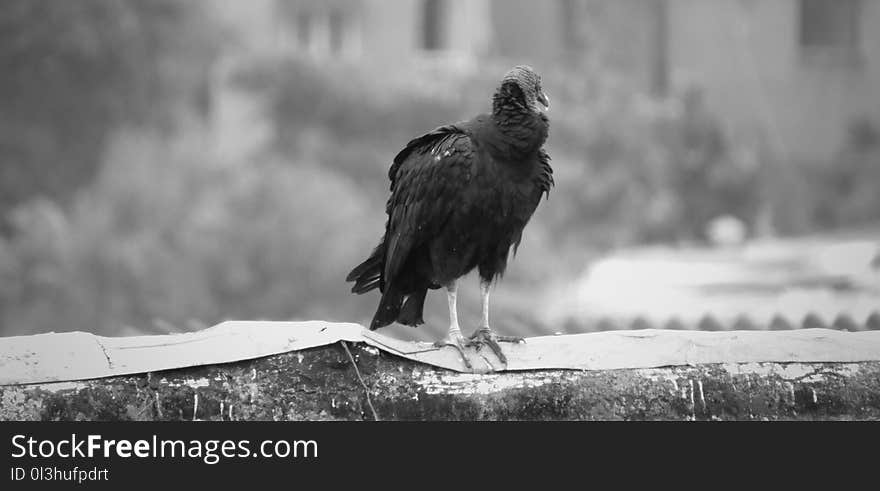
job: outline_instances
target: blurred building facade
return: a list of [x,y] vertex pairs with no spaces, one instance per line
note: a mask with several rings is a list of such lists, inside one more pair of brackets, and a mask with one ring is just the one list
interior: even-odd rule
[[734,133],[761,133],[753,136],[765,141],[781,161],[829,162],[854,125],[867,120],[880,127],[880,1],[872,0],[559,0],[554,2],[498,1],[492,3],[492,13],[495,53],[575,64],[587,57],[613,68],[655,94],[700,87],[711,110],[719,114]]
[[417,59],[434,58],[476,58],[487,54],[491,38],[490,19],[490,0],[257,0],[245,3],[230,1],[215,4],[215,8],[237,29],[247,45],[254,50],[318,58],[324,60],[342,59],[374,64],[382,68]]
[[669,74],[675,79],[691,81],[705,88],[709,104],[733,126],[764,128],[776,154],[786,161],[828,161],[844,139],[850,126],[863,118],[880,124],[880,2],[872,0],[669,0],[667,16]]
[[538,2],[521,0],[261,0],[243,3],[232,1],[218,4],[237,25],[251,25],[251,43],[261,49],[324,59],[338,58],[388,67],[416,62],[437,62],[473,69],[485,57],[498,56],[545,66],[596,63],[618,70],[623,76],[655,94],[700,86],[710,108],[721,115],[734,132],[757,133],[783,161],[828,161],[854,122],[864,119],[880,125],[880,0],[559,0]]

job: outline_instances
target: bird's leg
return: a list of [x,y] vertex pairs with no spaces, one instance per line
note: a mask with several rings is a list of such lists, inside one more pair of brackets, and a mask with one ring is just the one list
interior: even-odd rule
[[464,350],[465,345],[465,341],[460,328],[457,315],[457,283],[454,281],[446,286],[449,312],[450,325],[447,337],[443,340],[434,344],[438,347],[451,346],[457,350],[467,368],[472,370],[473,368]]
[[499,342],[525,342],[522,338],[510,336],[502,336],[498,335],[490,328],[489,321],[489,304],[490,282],[486,281],[481,281],[481,296],[482,314],[480,326],[469,339],[468,345],[475,345],[478,349],[483,345],[488,345],[502,363],[507,364],[507,359],[500,347]]
[[480,289],[481,295],[481,320],[480,329],[491,331],[489,323],[489,305],[490,287],[490,283],[485,281],[481,281]]

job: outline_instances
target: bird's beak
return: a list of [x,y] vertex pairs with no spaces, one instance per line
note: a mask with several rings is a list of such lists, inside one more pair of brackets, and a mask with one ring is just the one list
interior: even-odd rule
[[550,106],[550,103],[549,98],[543,90],[540,90],[537,96],[537,100],[540,104],[544,106],[545,110],[549,110]]

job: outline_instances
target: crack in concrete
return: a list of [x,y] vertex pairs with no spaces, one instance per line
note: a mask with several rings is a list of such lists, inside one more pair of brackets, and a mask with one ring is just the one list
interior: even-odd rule
[[114,365],[105,347],[100,341],[101,340],[96,337],[95,336],[94,340],[101,350],[107,362],[108,368],[113,370],[114,366]]

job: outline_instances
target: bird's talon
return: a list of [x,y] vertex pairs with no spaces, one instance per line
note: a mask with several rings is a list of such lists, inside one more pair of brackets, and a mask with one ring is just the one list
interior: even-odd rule
[[435,342],[434,346],[438,348],[443,348],[447,346],[451,346],[457,350],[459,354],[461,359],[469,371],[474,369],[470,361],[465,352],[463,344],[463,338],[454,339],[452,338],[447,338],[447,339]]
[[503,353],[499,344],[493,340],[491,340],[486,343],[495,354],[498,358],[506,367],[508,362],[506,357]]
[[473,346],[479,351],[483,345],[488,346],[496,356],[506,367],[507,363],[507,359],[498,343],[499,341],[510,342],[515,342],[524,341],[520,338],[508,336],[499,336],[490,329],[486,327],[481,327],[468,338],[467,346]]

